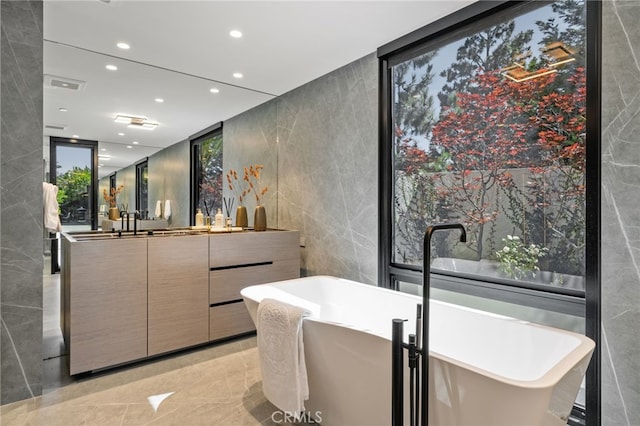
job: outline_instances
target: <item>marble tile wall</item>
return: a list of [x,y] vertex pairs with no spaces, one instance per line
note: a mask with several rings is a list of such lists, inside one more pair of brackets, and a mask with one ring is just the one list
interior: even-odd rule
[[[116,187],[122,185],[124,186],[121,192],[117,197],[117,201],[118,207],[124,205],[129,212],[135,210],[136,182],[136,166],[133,164],[117,171],[116,174]],[[102,197],[101,200],[105,200]]]
[[638,208],[640,201],[640,29],[640,1],[603,1],[602,114],[602,350],[602,424],[631,426],[640,424],[640,381],[637,374],[640,369],[640,340],[637,335],[640,328],[640,216]]
[[[241,170],[247,164],[260,163],[265,165],[264,178],[270,188],[266,202],[269,226],[299,230],[301,234],[303,275],[330,274],[372,284],[377,283],[377,200],[378,196],[377,83],[377,59],[373,53],[223,123],[225,170],[232,168]],[[251,200],[247,204],[250,213],[255,203]],[[225,196],[230,196],[229,191],[225,189]]]
[[[254,164],[260,164],[264,166],[261,172],[261,183],[269,188],[262,201],[267,214],[267,227],[278,228],[278,177],[277,112],[277,102],[272,100],[248,111],[238,115],[224,122],[223,127],[223,159],[225,175],[231,168],[238,173],[240,180],[243,169]],[[255,197],[249,197],[243,203],[247,208],[249,226],[253,226],[253,214],[256,203]],[[223,181],[223,197],[232,197],[233,193],[229,189],[225,181]],[[234,204],[236,208],[240,201],[236,199]],[[232,217],[235,221],[235,216],[232,212]]]
[[2,123],[0,137],[0,208],[0,320],[0,403],[4,404],[41,394],[42,352],[42,290],[43,258],[42,183],[44,177],[42,150],[42,69],[42,1],[2,1],[0,14],[1,28],[1,97],[0,102]]
[[[157,200],[161,200],[163,212],[165,200],[170,200],[172,213],[169,225],[175,227],[184,227],[190,225],[190,182],[190,142],[185,140],[162,150],[148,158],[149,176],[148,187],[150,215],[154,215],[155,208]],[[135,170],[134,172],[134,183],[135,181]]]
[[371,284],[377,284],[378,151],[377,114],[378,90],[377,69],[378,63],[375,54],[370,54],[277,98],[278,132],[278,218],[280,228],[300,229],[303,246],[302,267],[308,275],[330,274]]

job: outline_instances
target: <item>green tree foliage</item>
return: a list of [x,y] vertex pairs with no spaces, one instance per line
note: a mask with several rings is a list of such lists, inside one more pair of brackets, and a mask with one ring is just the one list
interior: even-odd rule
[[398,137],[407,138],[418,136],[426,137],[430,131],[434,118],[433,96],[428,91],[433,79],[433,67],[431,61],[438,51],[434,51],[398,65],[393,70],[393,81],[396,92],[393,115]]
[[515,21],[509,21],[492,27],[467,37],[462,45],[458,49],[455,62],[451,66],[441,73],[441,77],[446,77],[447,83],[442,88],[438,96],[442,106],[455,106],[455,94],[462,92],[469,92],[473,90],[469,85],[473,76],[479,73],[497,71],[513,63],[515,59],[526,51],[533,34],[533,30],[528,30],[515,33]]
[[419,147],[420,141],[425,141],[435,120],[433,96],[429,93],[429,87],[432,83],[434,74],[431,61],[438,51],[434,51],[398,65],[393,68],[393,80],[396,96],[393,113],[396,149],[395,164],[395,195],[396,213],[394,234],[396,235],[395,244],[395,252],[402,262],[414,262],[420,258],[422,234],[427,227],[435,205],[435,191],[428,172],[430,160],[424,149]]
[[580,0],[564,0],[552,4],[553,15],[545,21],[537,20],[536,24],[543,34],[542,45],[546,45],[555,41],[562,40],[566,45],[575,50],[575,54],[584,58],[586,30],[586,13],[585,2]]
[[91,185],[91,169],[87,166],[81,168],[76,166],[74,168],[56,176],[56,184],[59,188],[57,200],[63,213],[69,212],[73,212],[78,208],[87,206],[88,202],[88,196]]

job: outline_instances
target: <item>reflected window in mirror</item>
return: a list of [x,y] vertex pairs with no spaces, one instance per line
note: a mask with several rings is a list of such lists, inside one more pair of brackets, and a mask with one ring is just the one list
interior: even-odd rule
[[136,165],[136,209],[140,214],[142,218],[147,219],[149,215],[148,196],[148,162],[147,159],[137,164]]
[[222,124],[220,123],[195,136],[191,140],[191,208],[190,223],[195,225],[195,215],[199,208],[205,216],[214,216],[217,208],[222,208],[222,201],[223,191],[222,186],[223,164],[223,141]]
[[109,176],[109,188],[111,189],[115,189],[116,187],[116,173],[114,173]]

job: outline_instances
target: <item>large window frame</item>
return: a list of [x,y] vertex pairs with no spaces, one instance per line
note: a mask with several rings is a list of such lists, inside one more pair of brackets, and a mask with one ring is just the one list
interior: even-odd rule
[[91,212],[90,219],[90,225],[92,230],[98,229],[98,197],[101,197],[98,193],[98,142],[90,140],[65,138],[59,137],[50,137],[50,182],[55,185],[57,178],[57,147],[62,146],[81,148],[86,148],[90,150],[91,162],[91,186],[92,198],[89,202]]
[[[431,280],[432,287],[558,312],[585,317],[585,334],[597,343],[587,375],[586,404],[586,425],[599,425],[601,417],[600,402],[600,221],[600,91],[601,2],[586,1],[587,15],[586,54],[587,92],[586,183],[585,282],[585,292],[574,292],[519,284],[509,280],[491,279],[451,272],[432,271]],[[439,39],[446,39],[456,32],[479,22],[501,22],[513,7],[539,7],[537,2],[480,1],[413,32],[378,49],[379,67],[379,236],[378,282],[380,286],[397,290],[399,280],[420,285],[422,281],[422,267],[393,263],[393,155],[392,112],[393,88],[391,70],[393,65],[418,55]]]

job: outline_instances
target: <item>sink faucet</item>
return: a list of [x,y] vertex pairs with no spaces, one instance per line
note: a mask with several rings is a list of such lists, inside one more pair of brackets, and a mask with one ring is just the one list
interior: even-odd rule
[[129,231],[129,214],[128,212],[123,210],[124,211],[120,211],[121,223],[121,231],[124,231],[124,221],[125,215],[127,219],[126,230],[127,231]]
[[140,214],[138,210],[137,210],[133,212],[134,220],[134,236],[138,235],[137,234],[137,222],[139,218],[140,220]]
[[466,242],[466,233],[465,228],[460,224],[453,223],[449,224],[437,224],[428,226],[424,236],[423,271],[422,335],[422,351],[421,374],[422,399],[421,404],[422,408],[421,425],[428,425],[428,406],[429,384],[429,310],[430,288],[430,266],[431,238],[434,232],[442,230],[457,229],[461,230],[460,242]]

